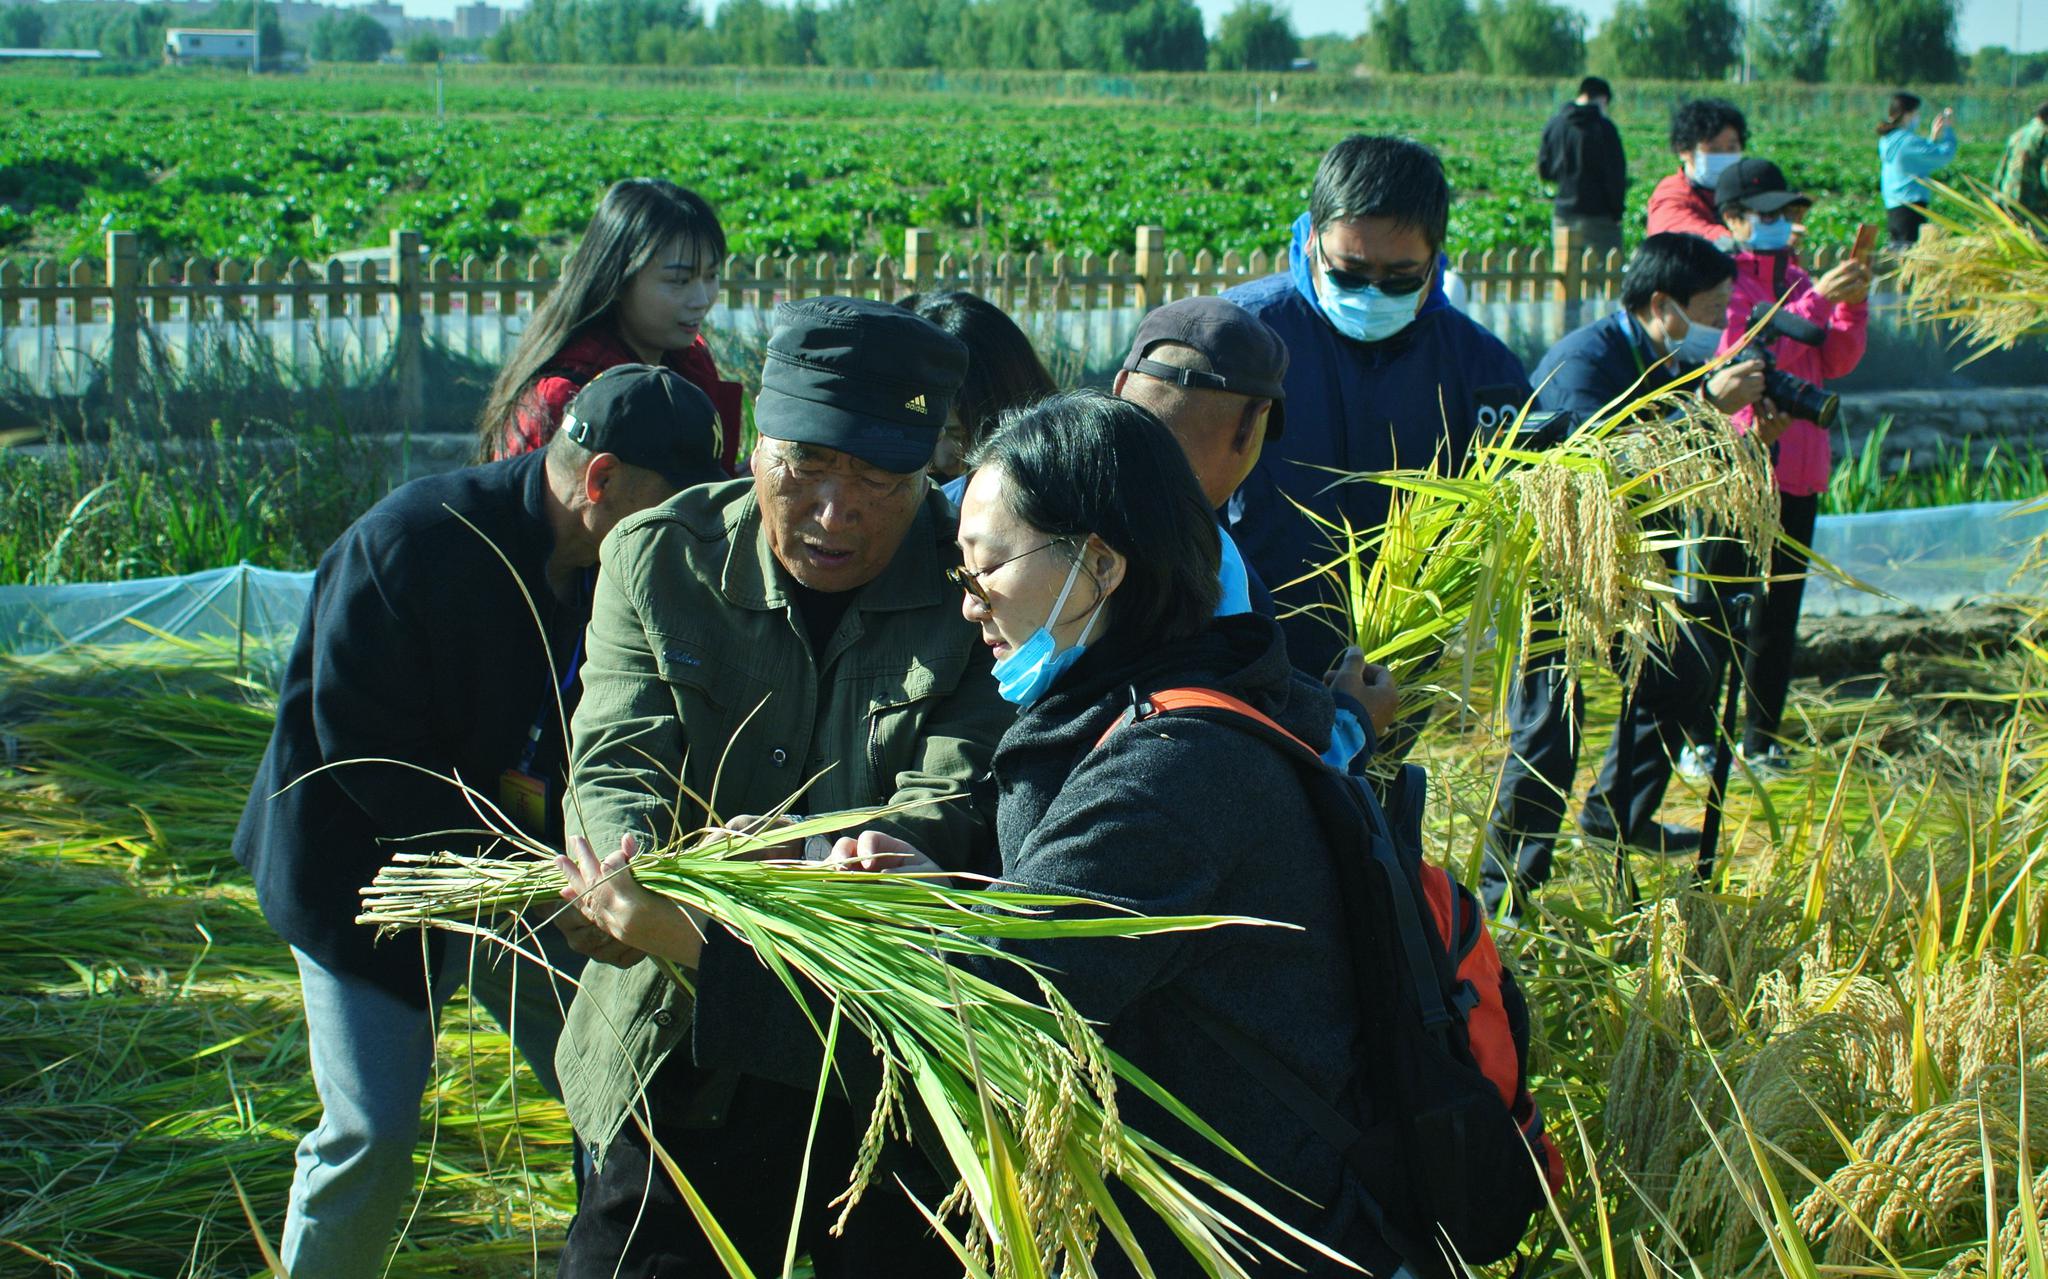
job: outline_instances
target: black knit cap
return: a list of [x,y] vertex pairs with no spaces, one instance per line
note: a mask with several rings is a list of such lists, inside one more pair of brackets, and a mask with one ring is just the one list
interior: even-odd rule
[[[1200,389],[1212,389],[1273,402],[1267,418],[1266,438],[1277,439],[1284,429],[1284,376],[1289,364],[1289,352],[1281,338],[1259,318],[1224,297],[1204,295],[1180,299],[1151,311],[1143,320],[1121,369]],[[1203,354],[1210,367],[1208,371],[1188,370],[1148,358],[1152,348],[1162,342],[1184,344]]]
[[965,375],[969,352],[962,342],[909,311],[870,299],[827,296],[778,305],[768,344],[760,394],[756,401],[756,422],[761,435],[780,440],[817,445],[850,454],[881,469],[900,474],[919,472],[929,463]]
[[611,453],[627,464],[652,470],[680,489],[729,478],[717,459],[724,439],[715,408],[704,392],[672,368],[625,363],[606,369],[581,389],[565,409],[560,432],[591,453]]

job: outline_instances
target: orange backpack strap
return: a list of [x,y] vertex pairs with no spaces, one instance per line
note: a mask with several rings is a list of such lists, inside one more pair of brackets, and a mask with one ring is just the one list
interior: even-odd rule
[[1309,757],[1320,759],[1320,753],[1265,714],[1238,698],[1218,690],[1194,687],[1160,689],[1141,696],[1133,690],[1131,705],[1103,731],[1095,745],[1099,749],[1120,727],[1165,713],[1189,711],[1218,711],[1252,720],[1295,745]]

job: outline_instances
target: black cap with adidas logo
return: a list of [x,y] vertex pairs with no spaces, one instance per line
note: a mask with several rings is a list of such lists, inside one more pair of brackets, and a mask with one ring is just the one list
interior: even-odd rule
[[761,391],[756,401],[756,425],[762,436],[836,449],[890,472],[908,475],[928,465],[965,374],[969,352],[963,343],[920,317],[892,305],[868,299],[828,296],[781,304],[777,309],[767,348]]

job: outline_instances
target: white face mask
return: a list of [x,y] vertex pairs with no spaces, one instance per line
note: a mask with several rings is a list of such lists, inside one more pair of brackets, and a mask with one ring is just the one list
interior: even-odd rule
[[1667,347],[1680,361],[1690,364],[1703,364],[1712,359],[1721,344],[1725,330],[1721,328],[1711,327],[1692,319],[1674,302],[1670,306],[1687,325],[1683,335],[1674,342],[1670,339],[1671,321],[1668,314],[1665,322]]
[[1916,132],[1921,117],[1919,112],[1915,111],[1904,118],[1899,126],[1908,132]]

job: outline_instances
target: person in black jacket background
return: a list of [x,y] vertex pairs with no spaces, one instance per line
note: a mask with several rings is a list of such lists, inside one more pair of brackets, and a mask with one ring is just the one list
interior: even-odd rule
[[[234,856],[251,872],[266,920],[291,947],[301,974],[311,1065],[324,1116],[300,1144],[281,1246],[283,1263],[300,1279],[378,1275],[412,1181],[412,1160],[439,1009],[463,984],[507,1029],[545,1089],[557,1093],[552,1053],[571,990],[550,980],[546,970],[492,949],[447,944],[443,933],[376,946],[372,929],[355,923],[361,890],[400,849],[476,851],[489,846],[476,811],[448,778],[459,778],[535,837],[560,844],[564,705],[572,710],[590,588],[602,538],[620,520],[692,484],[724,478],[716,463],[717,415],[706,396],[674,371],[629,364],[606,371],[579,393],[547,451],[411,482],[379,501],[325,552],[279,693],[277,723],[233,843]],[[583,955],[610,955],[617,945],[570,913],[528,939],[558,967],[574,973]]]
[[[1573,429],[1622,397],[1661,390],[1715,356],[1736,271],[1734,259],[1695,235],[1669,231],[1645,238],[1631,259],[1622,284],[1621,307],[1565,336],[1547,352],[1533,373],[1538,411],[1563,414]],[[1670,857],[1698,851],[1700,831],[1655,820],[1677,756],[1687,742],[1710,735],[1714,689],[1727,649],[1715,626],[1687,625],[1670,648],[1655,647],[1578,820],[1586,836]],[[1554,845],[1572,789],[1581,746],[1584,700],[1558,656],[1528,660],[1509,695],[1510,749],[1498,779],[1481,890],[1490,911],[1512,894],[1516,914],[1551,875]],[[1763,364],[1747,360],[1725,366],[1699,384],[1699,393],[1722,413],[1752,406],[1769,422],[1782,422],[1764,392]]]
[[1581,82],[1578,95],[1553,115],[1543,130],[1537,166],[1542,180],[1554,186],[1553,234],[1561,242],[1571,234],[1579,247],[1604,252],[1622,248],[1621,225],[1628,185],[1625,154],[1617,128],[1607,116],[1613,90],[1603,78],[1588,76]]

